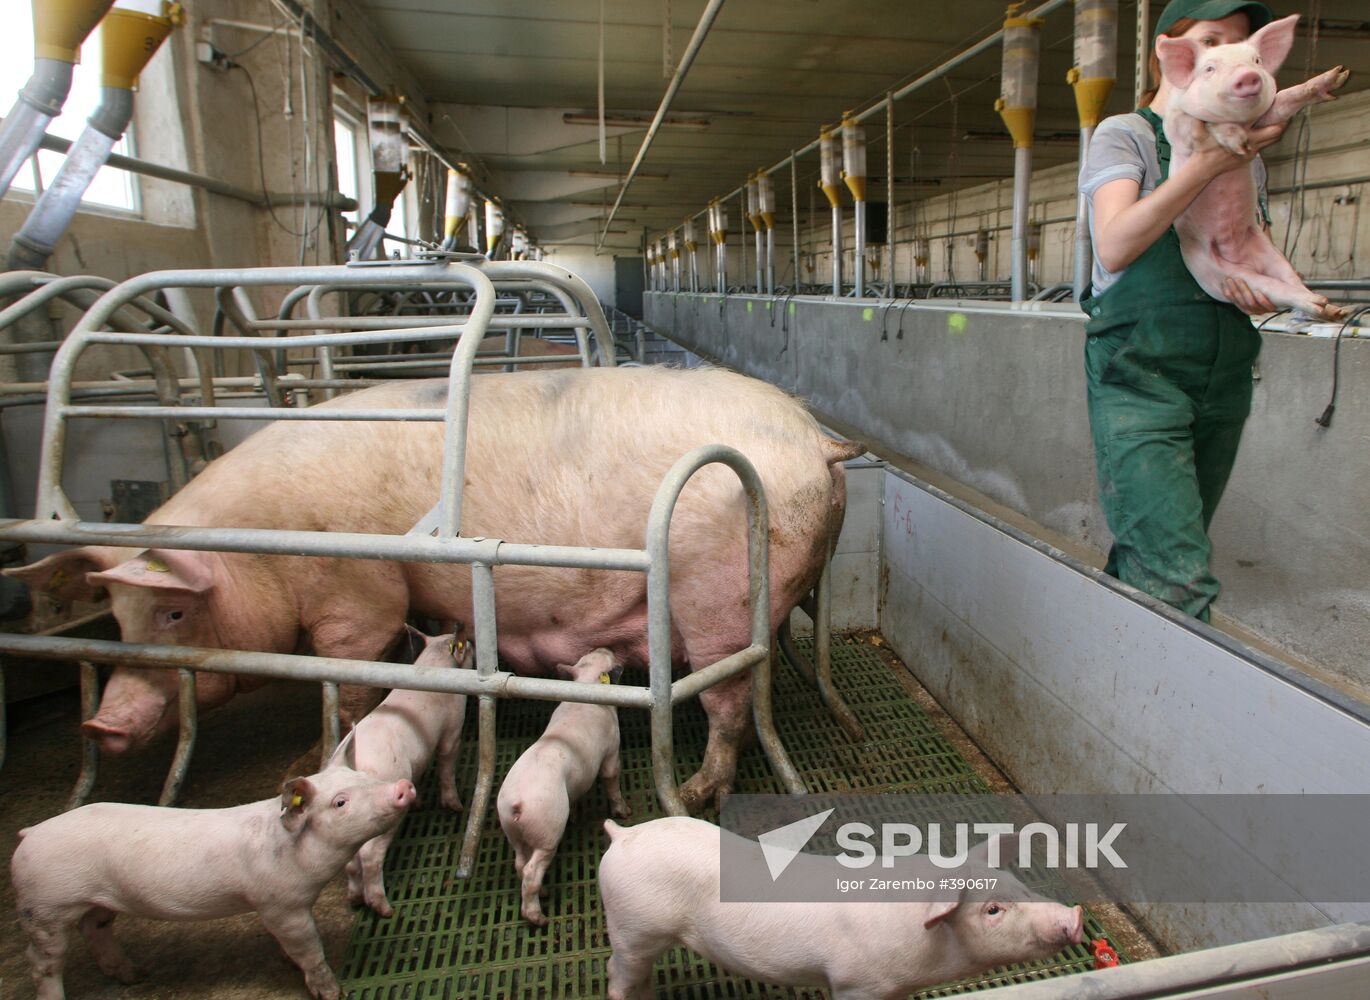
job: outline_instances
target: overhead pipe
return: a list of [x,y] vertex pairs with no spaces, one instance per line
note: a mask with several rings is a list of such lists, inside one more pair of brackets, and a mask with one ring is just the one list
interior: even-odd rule
[[[1079,165],[1081,174],[1087,165],[1089,144],[1115,83],[1117,67],[1118,0],[1076,0],[1074,36],[1074,64],[1065,78],[1074,90],[1080,128]],[[1075,300],[1080,301],[1091,279],[1092,253],[1089,198],[1081,191],[1077,199],[1073,285]]]
[[0,128],[0,198],[4,197],[18,172],[37,150],[49,124],[60,114],[70,90],[74,64],[79,61],[79,49],[90,33],[112,5],[112,0],[32,0],[35,52],[34,70]]
[[723,4],[724,0],[711,0],[702,14],[688,45],[673,75],[648,131],[644,137],[628,173],[625,177],[596,242],[596,250],[601,249],[617,212],[657,133]]
[[746,186],[746,212],[748,220],[753,227],[754,233],[756,282],[755,289],[758,294],[762,291],[764,280],[764,266],[763,221],[761,213],[757,175],[753,173],[748,175]]
[[776,211],[774,190],[771,176],[763,170],[756,173],[758,205],[766,233],[765,260],[766,292],[771,295],[775,295],[775,233]]
[[367,109],[367,127],[372,167],[374,202],[372,210],[345,246],[348,259],[372,260],[382,256],[385,230],[391,219],[395,202],[411,178],[409,163],[409,145],[406,135],[406,114],[399,99],[370,98]]
[[830,203],[832,220],[831,250],[832,260],[832,295],[842,296],[842,223],[840,173],[838,162],[837,142],[828,126],[823,126],[820,131],[820,170],[819,185]]
[[1013,139],[1015,151],[1014,185],[1012,211],[1011,262],[1011,300],[1016,303],[1027,299],[1027,236],[1033,137],[1036,115],[1041,18],[1017,15],[1021,3],[1008,5],[1004,24],[1001,81],[1001,94],[995,105]]
[[[879,101],[852,117],[856,122],[863,122],[884,109],[887,99],[899,100],[946,76],[953,71],[999,44],[1005,33],[1001,28],[941,63]],[[1071,2],[1071,0],[1047,0],[1027,13],[1030,18],[1043,18]],[[821,132],[820,139],[811,142],[798,150],[792,151],[790,155],[797,157],[810,153],[821,147]],[[785,166],[790,157],[786,157],[769,168],[767,172],[773,172]],[[739,193],[740,188],[719,197],[725,200]]]
[[846,112],[841,123],[843,163],[842,177],[854,197],[854,294],[858,299],[865,296],[866,214],[867,168],[865,130]]

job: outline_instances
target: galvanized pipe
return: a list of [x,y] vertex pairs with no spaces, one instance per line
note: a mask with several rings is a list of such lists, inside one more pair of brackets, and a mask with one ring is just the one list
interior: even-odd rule
[[[496,754],[496,706],[494,697],[482,694],[478,700],[478,762],[475,788],[471,797],[467,824],[456,873],[459,878],[468,878],[473,870],[480,837],[494,785]],[[491,564],[475,561],[472,565],[472,594],[477,663],[475,672],[477,681],[487,680],[498,672],[498,633],[496,621],[495,589]]]
[[341,739],[340,687],[336,681],[326,680],[321,685],[322,731],[320,768],[326,767]]
[[172,806],[177,800],[186,776],[198,733],[198,715],[197,694],[195,674],[190,670],[182,668],[178,670],[178,710],[179,728],[177,745],[158,802],[158,806]]
[[618,210],[679,90],[725,0],[711,0],[702,14],[688,45],[678,64],[655,115],[604,223],[596,242],[596,251],[601,249]]
[[120,87],[104,86],[100,104],[68,155],[52,184],[38,198],[19,231],[14,235],[8,258],[8,268],[42,268],[74,218],[84,194],[126,129],[133,113],[133,91]]
[[856,298],[863,298],[865,294],[865,269],[866,231],[866,201],[862,199],[854,200],[854,293]]
[[[98,745],[84,734],[82,729],[81,741],[82,749],[82,762],[78,776],[65,808],[69,811],[84,804],[93,790],[98,775],[99,755]],[[92,663],[82,658],[79,663],[80,703],[81,723],[90,721],[97,715],[101,694],[98,668]],[[5,638],[6,633],[0,633],[0,642]],[[33,655],[44,655],[39,652]]]
[[1032,147],[1015,147],[1015,165],[1012,213],[1011,256],[1011,300],[1019,304],[1027,299],[1027,234],[1029,210],[1029,192],[1031,180]]
[[840,205],[833,205],[831,209],[832,219],[832,294],[838,297],[842,296],[842,214]]
[[[500,671],[483,676],[477,671],[301,655],[130,643],[116,641],[0,632],[0,652],[42,659],[87,661],[119,664],[139,669],[186,670],[195,673],[233,673],[275,680],[290,680],[428,691],[476,697],[509,698],[608,705],[641,709],[649,707],[648,689],[629,685],[586,685],[560,679],[522,676]],[[90,718],[98,708],[99,688],[95,685]]]
[[4,197],[18,172],[36,151],[50,122],[59,115],[69,92],[73,75],[73,63],[69,60],[38,57],[35,61],[33,73],[0,128],[0,198]]
[[766,292],[770,295],[775,295],[775,233],[773,227],[768,226],[766,232],[766,246],[765,250],[766,270]]
[[[356,211],[359,206],[356,200],[336,191],[320,192],[269,192],[265,194],[259,189],[254,190],[240,187],[213,177],[155,163],[135,157],[110,152],[105,164],[109,167],[148,177],[195,188],[262,208],[303,204],[344,212]],[[42,137],[39,148],[66,155],[73,145],[71,140],[49,134]]]
[[[1077,197],[1074,250],[1073,285],[1075,302],[1079,302],[1083,297],[1085,288],[1091,283],[1093,259],[1090,224],[1091,199],[1081,190]],[[1082,173],[1087,164],[1088,149],[1094,130],[1094,126],[1081,126],[1079,162]],[[1015,175],[1015,192],[1018,187]]]

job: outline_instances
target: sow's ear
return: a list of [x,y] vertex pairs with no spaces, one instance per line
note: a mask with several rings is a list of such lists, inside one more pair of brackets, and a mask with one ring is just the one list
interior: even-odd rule
[[1248,39],[1248,43],[1256,48],[1260,56],[1262,67],[1272,75],[1276,74],[1291,50],[1294,40],[1296,24],[1301,17],[1297,13],[1270,23],[1256,32]]
[[187,551],[151,549],[104,572],[89,574],[87,578],[91,584],[106,586],[113,583],[182,592],[188,594],[203,594],[213,587],[212,573],[203,553]]
[[1200,54],[1200,48],[1196,40],[1185,38],[1172,38],[1164,35],[1157,38],[1155,50],[1163,77],[1174,88],[1183,90],[1188,87],[1192,81]]
[[286,780],[282,787],[281,802],[282,806],[281,821],[286,830],[293,834],[298,833],[305,824],[309,807],[317,793],[314,785],[305,776]]
[[355,744],[355,725],[341,741],[330,757],[327,767],[345,767],[352,770],[356,770]]
[[928,912],[925,916],[923,925],[925,929],[930,929],[945,920],[955,912],[961,904],[959,899],[948,901],[938,901],[932,903]]
[[92,582],[89,577],[101,569],[101,565],[94,557],[94,550],[84,547],[55,554],[29,565],[5,570],[5,574],[21,580],[35,593],[47,593],[60,602],[68,603],[74,600],[91,601],[98,599],[102,588],[98,582]]

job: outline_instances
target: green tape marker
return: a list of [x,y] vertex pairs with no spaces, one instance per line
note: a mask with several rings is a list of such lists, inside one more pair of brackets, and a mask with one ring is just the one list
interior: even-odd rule
[[865,307],[862,312],[862,317],[864,321],[869,322],[873,320],[874,312],[873,307]]
[[790,315],[794,315],[796,312],[796,306],[794,302],[789,302],[789,311]]
[[948,328],[950,332],[960,334],[965,332],[968,322],[966,315],[958,312],[950,315],[948,319]]
[[752,301],[748,301],[746,305],[747,305],[747,312],[752,314],[753,310],[753,305],[754,305]]

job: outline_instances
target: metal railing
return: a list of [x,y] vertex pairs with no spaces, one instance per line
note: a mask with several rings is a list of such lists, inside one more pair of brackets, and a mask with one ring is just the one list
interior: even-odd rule
[[[762,483],[747,457],[725,445],[704,446],[680,458],[656,492],[641,550],[545,545],[460,536],[470,382],[478,348],[492,321],[497,294],[491,271],[511,282],[548,282],[583,309],[575,316],[567,303],[558,321],[589,328],[600,344],[612,344],[607,323],[582,282],[547,273],[550,265],[496,265],[443,261],[391,265],[381,277],[376,268],[356,266],[155,272],[122,283],[99,298],[57,350],[48,381],[35,517],[0,522],[0,539],[15,542],[172,549],[470,565],[477,668],[472,672],[327,658],[0,633],[0,651],[41,658],[81,661],[83,719],[94,716],[100,683],[93,662],[178,671],[180,738],[160,799],[166,805],[176,799],[193,751],[198,726],[195,675],[206,671],[313,680],[323,684],[325,748],[338,737],[337,684],[356,683],[462,693],[479,698],[477,785],[464,837],[459,874],[469,873],[494,785],[495,700],[504,696],[601,703],[648,710],[652,717],[652,756],[657,795],[667,813],[685,813],[673,772],[672,706],[747,669],[752,671],[754,716],[762,746],[785,787],[797,795],[805,790],[774,729],[771,706],[769,610],[768,516]],[[67,425],[80,418],[174,420],[342,420],[446,423],[438,503],[407,535],[83,522],[61,484]],[[74,372],[82,353],[96,345],[129,345],[151,352],[168,349],[274,351],[445,339],[456,339],[445,406],[440,409],[306,409],[205,405],[79,403],[73,398]],[[519,677],[499,669],[493,568],[498,564],[644,572],[647,578],[648,687],[587,685],[547,678]],[[725,464],[739,477],[747,500],[751,641],[747,647],[672,682],[669,593],[669,528],[676,501],[692,474],[709,464]],[[106,329],[124,305],[165,288],[230,289],[219,301],[242,304],[238,291],[256,287],[356,288],[378,285],[463,286],[472,293],[467,314],[393,329],[277,335],[281,318],[261,321],[239,314],[254,336],[206,336],[181,331],[130,333]],[[99,753],[88,739],[72,805],[90,794]]]

